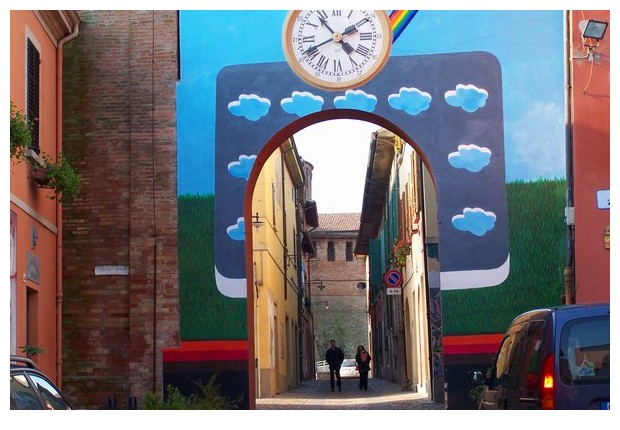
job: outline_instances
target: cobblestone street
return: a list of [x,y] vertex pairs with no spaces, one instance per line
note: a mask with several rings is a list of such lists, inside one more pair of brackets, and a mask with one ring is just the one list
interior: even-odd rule
[[256,399],[256,410],[445,410],[444,403],[434,403],[426,395],[402,390],[400,385],[380,379],[369,378],[368,391],[359,391],[357,379],[342,379],[342,391],[331,392],[328,380],[323,379],[311,381],[303,381],[302,386],[271,398]]

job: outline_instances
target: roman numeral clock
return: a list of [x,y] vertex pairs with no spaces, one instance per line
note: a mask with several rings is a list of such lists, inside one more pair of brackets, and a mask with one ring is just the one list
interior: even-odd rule
[[295,10],[290,12],[286,18],[283,29],[283,47],[287,61],[297,75],[306,82],[316,87],[327,90],[345,90],[361,86],[379,73],[389,58],[392,42],[392,32],[389,17],[385,11],[373,10]]

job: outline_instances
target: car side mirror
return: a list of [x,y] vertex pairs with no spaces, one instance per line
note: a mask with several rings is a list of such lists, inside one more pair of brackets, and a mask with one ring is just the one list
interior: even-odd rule
[[480,370],[474,370],[469,372],[468,373],[469,383],[472,385],[480,385],[484,384],[486,379],[484,373]]

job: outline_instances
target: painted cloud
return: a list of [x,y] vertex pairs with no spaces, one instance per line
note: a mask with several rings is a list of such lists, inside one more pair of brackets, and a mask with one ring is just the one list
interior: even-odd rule
[[268,114],[271,104],[270,99],[262,98],[255,94],[241,94],[238,100],[229,103],[228,108],[231,113],[236,116],[243,117],[251,121],[256,121]]
[[231,162],[228,165],[228,170],[231,175],[238,178],[242,178],[247,181],[252,168],[254,163],[256,159],[256,155],[246,156],[248,155],[239,155],[239,161]]
[[376,96],[368,94],[361,90],[347,90],[344,96],[338,96],[334,98],[334,106],[338,109],[354,109],[369,112],[373,112],[377,103],[377,99]]
[[398,94],[392,94],[388,96],[388,103],[395,109],[404,111],[410,115],[417,115],[423,111],[427,110],[429,108],[432,98],[430,94],[426,92],[423,92],[416,88],[406,88],[404,87],[400,89]]
[[463,168],[471,172],[478,172],[490,163],[491,152],[488,148],[480,147],[471,143],[470,145],[458,145],[458,152],[453,152],[448,155],[448,160],[451,165],[456,168]]
[[452,106],[459,107],[468,112],[473,112],[486,105],[486,101],[488,97],[488,93],[486,90],[478,88],[474,85],[470,84],[466,85],[458,84],[455,90],[447,91],[444,96],[447,103]]
[[462,215],[457,215],[452,217],[452,225],[459,230],[469,232],[477,236],[482,236],[494,228],[496,216],[493,212],[488,212],[480,208],[471,208],[465,207]]
[[230,238],[237,241],[244,241],[245,237],[245,223],[243,217],[239,217],[237,220],[237,224],[227,227],[227,233]]
[[316,96],[309,92],[304,92],[294,91],[291,98],[283,98],[280,103],[282,108],[286,113],[293,114],[301,117],[321,110],[324,103],[323,97]]

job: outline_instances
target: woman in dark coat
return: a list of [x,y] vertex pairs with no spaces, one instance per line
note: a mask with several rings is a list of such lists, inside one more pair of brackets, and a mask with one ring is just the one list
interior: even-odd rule
[[368,376],[370,369],[370,365],[371,357],[369,353],[365,349],[363,345],[359,345],[357,351],[355,359],[357,363],[360,376],[359,385],[360,390],[368,390]]

